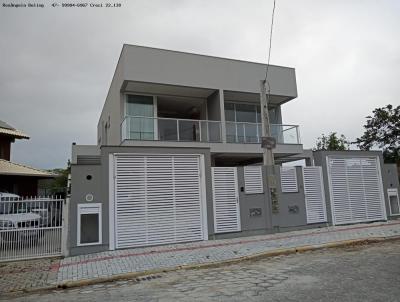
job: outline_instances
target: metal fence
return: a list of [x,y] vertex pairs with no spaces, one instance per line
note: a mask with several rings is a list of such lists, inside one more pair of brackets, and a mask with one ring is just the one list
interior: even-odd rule
[[62,235],[63,213],[64,199],[53,196],[49,197],[16,198],[12,197],[0,198],[0,261],[21,260],[26,259],[61,255],[62,251]]

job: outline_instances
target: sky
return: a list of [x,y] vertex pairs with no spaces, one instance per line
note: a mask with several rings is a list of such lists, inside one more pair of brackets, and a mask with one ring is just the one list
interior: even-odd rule
[[[45,4],[45,8],[5,8],[2,4],[14,2],[3,0],[0,7],[0,119],[32,136],[29,140],[20,140],[12,145],[12,161],[46,169],[64,167],[71,156],[71,144],[96,144],[97,123],[123,44],[134,44],[258,62],[266,62],[273,0],[240,0],[148,0],[114,1],[121,3],[121,8],[51,8],[52,1],[35,1]],[[400,1],[300,0],[277,0],[272,45],[271,64],[295,67],[299,97],[282,106],[283,123],[300,125],[301,140],[305,148],[312,148],[320,134],[334,131],[344,135],[351,141],[362,135],[366,116],[370,115],[373,109],[389,104],[400,105]],[[23,0],[15,3],[29,3]],[[89,1],[96,4],[102,1]]]

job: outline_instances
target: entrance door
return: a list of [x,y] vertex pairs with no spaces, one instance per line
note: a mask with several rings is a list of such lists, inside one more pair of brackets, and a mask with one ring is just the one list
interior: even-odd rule
[[204,222],[206,214],[202,196],[202,188],[200,160],[200,156],[194,155],[153,155],[119,154],[114,156],[115,184],[115,236],[116,248],[123,248],[156,245],[183,242],[197,241],[206,239]]
[[355,158],[329,157],[327,159],[332,213],[333,217],[333,225],[372,221],[387,220],[384,202],[383,188],[378,159],[377,157],[363,157]]
[[213,167],[212,170],[213,192],[214,210],[214,221],[215,233],[219,233],[236,232],[241,230],[238,189],[237,176],[237,167]]

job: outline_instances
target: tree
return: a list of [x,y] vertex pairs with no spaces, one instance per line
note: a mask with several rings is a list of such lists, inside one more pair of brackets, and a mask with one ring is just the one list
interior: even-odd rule
[[55,195],[64,196],[67,191],[68,177],[70,173],[71,169],[70,161],[68,160],[66,168],[59,168],[48,170],[48,171],[58,175],[55,178],[41,181],[39,184],[40,189],[41,189],[44,195]]
[[317,151],[315,150],[330,151],[341,151],[348,150],[349,148],[349,143],[344,135],[342,134],[338,137],[336,132],[332,132],[328,135],[322,134],[322,136],[317,138],[316,147],[312,150]]
[[373,109],[373,116],[367,116],[367,121],[364,126],[365,132],[361,137],[356,139],[356,143],[361,150],[369,150],[374,147],[377,147],[383,150],[383,155],[386,163],[396,163],[400,166],[400,106],[394,107],[390,104],[385,107]]

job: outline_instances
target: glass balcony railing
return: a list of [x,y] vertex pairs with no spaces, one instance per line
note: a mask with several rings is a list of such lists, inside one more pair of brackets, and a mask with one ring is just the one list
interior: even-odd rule
[[[262,134],[262,127],[261,123],[234,122],[226,122],[226,127],[227,143],[260,143]],[[270,127],[272,136],[275,137],[278,144],[300,144],[299,126],[293,125],[271,124]]]
[[182,119],[162,118],[145,117],[127,116],[121,124],[122,140],[146,140],[169,141],[200,142],[222,142],[221,127],[221,122],[219,121],[200,120]]
[[[198,142],[222,142],[221,121],[162,118],[145,117],[137,116],[128,116],[122,121],[121,128],[122,140],[142,140],[165,141]],[[226,143],[261,143],[262,127],[261,123],[234,122],[226,122]],[[271,124],[270,127],[272,136],[276,138],[278,144],[300,144],[299,126],[293,125]]]

